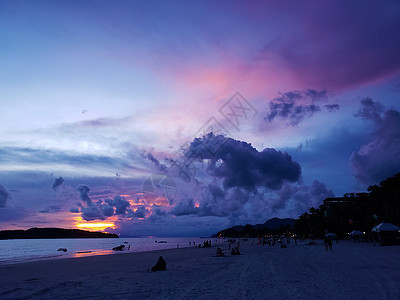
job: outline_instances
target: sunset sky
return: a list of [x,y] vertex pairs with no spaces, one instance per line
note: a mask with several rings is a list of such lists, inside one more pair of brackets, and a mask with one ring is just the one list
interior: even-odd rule
[[297,217],[310,207],[320,205],[325,197],[340,196],[347,192],[359,192],[400,171],[400,1],[59,1],[0,1],[0,229],[24,229],[34,227],[58,227],[108,231],[127,236],[206,236],[233,225],[262,223],[272,217]]

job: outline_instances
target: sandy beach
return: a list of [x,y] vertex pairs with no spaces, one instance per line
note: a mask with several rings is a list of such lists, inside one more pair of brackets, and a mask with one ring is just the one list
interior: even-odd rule
[[[286,249],[277,247],[251,245],[250,241],[241,243],[241,256],[214,257],[216,248],[186,248],[139,253],[133,253],[77,258],[70,258],[4,265],[0,266],[0,299],[7,299],[196,299],[359,299],[400,299],[400,246],[385,247],[375,246],[369,243],[356,243],[344,241],[333,245],[333,252],[327,252],[321,242],[316,246],[310,246],[300,242],[296,247],[292,241]],[[161,254],[167,262],[167,271],[149,272],[146,270],[154,265]]]

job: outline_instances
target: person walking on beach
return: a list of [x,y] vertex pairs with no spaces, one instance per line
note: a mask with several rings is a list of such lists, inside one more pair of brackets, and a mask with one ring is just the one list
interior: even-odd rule
[[330,251],[332,251],[332,239],[329,238],[328,241],[328,246]]
[[330,240],[326,237],[325,236],[324,242],[326,249],[327,252],[328,250],[328,240]]

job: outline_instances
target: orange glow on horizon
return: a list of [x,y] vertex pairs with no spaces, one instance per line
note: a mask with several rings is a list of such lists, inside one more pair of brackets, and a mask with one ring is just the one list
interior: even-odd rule
[[116,226],[112,223],[78,223],[76,226],[80,228],[87,228],[92,229],[103,230],[109,227],[113,228]]

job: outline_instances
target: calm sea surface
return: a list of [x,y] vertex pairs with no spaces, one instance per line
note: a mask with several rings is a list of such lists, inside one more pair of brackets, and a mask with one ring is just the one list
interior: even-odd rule
[[[177,248],[179,243],[180,248],[197,245],[207,240],[206,238],[116,238],[108,238],[104,239],[100,238],[98,239],[26,239],[0,240],[0,264],[4,264],[37,260],[62,258],[69,257],[79,257],[97,255],[114,254],[132,252],[144,252],[156,250]],[[125,245],[125,251],[113,251],[112,248],[120,245]],[[224,241],[210,238],[213,245],[222,243]],[[66,248],[68,252],[56,251],[60,248]],[[130,246],[130,250],[126,249]],[[166,243],[159,243],[163,241]]]

